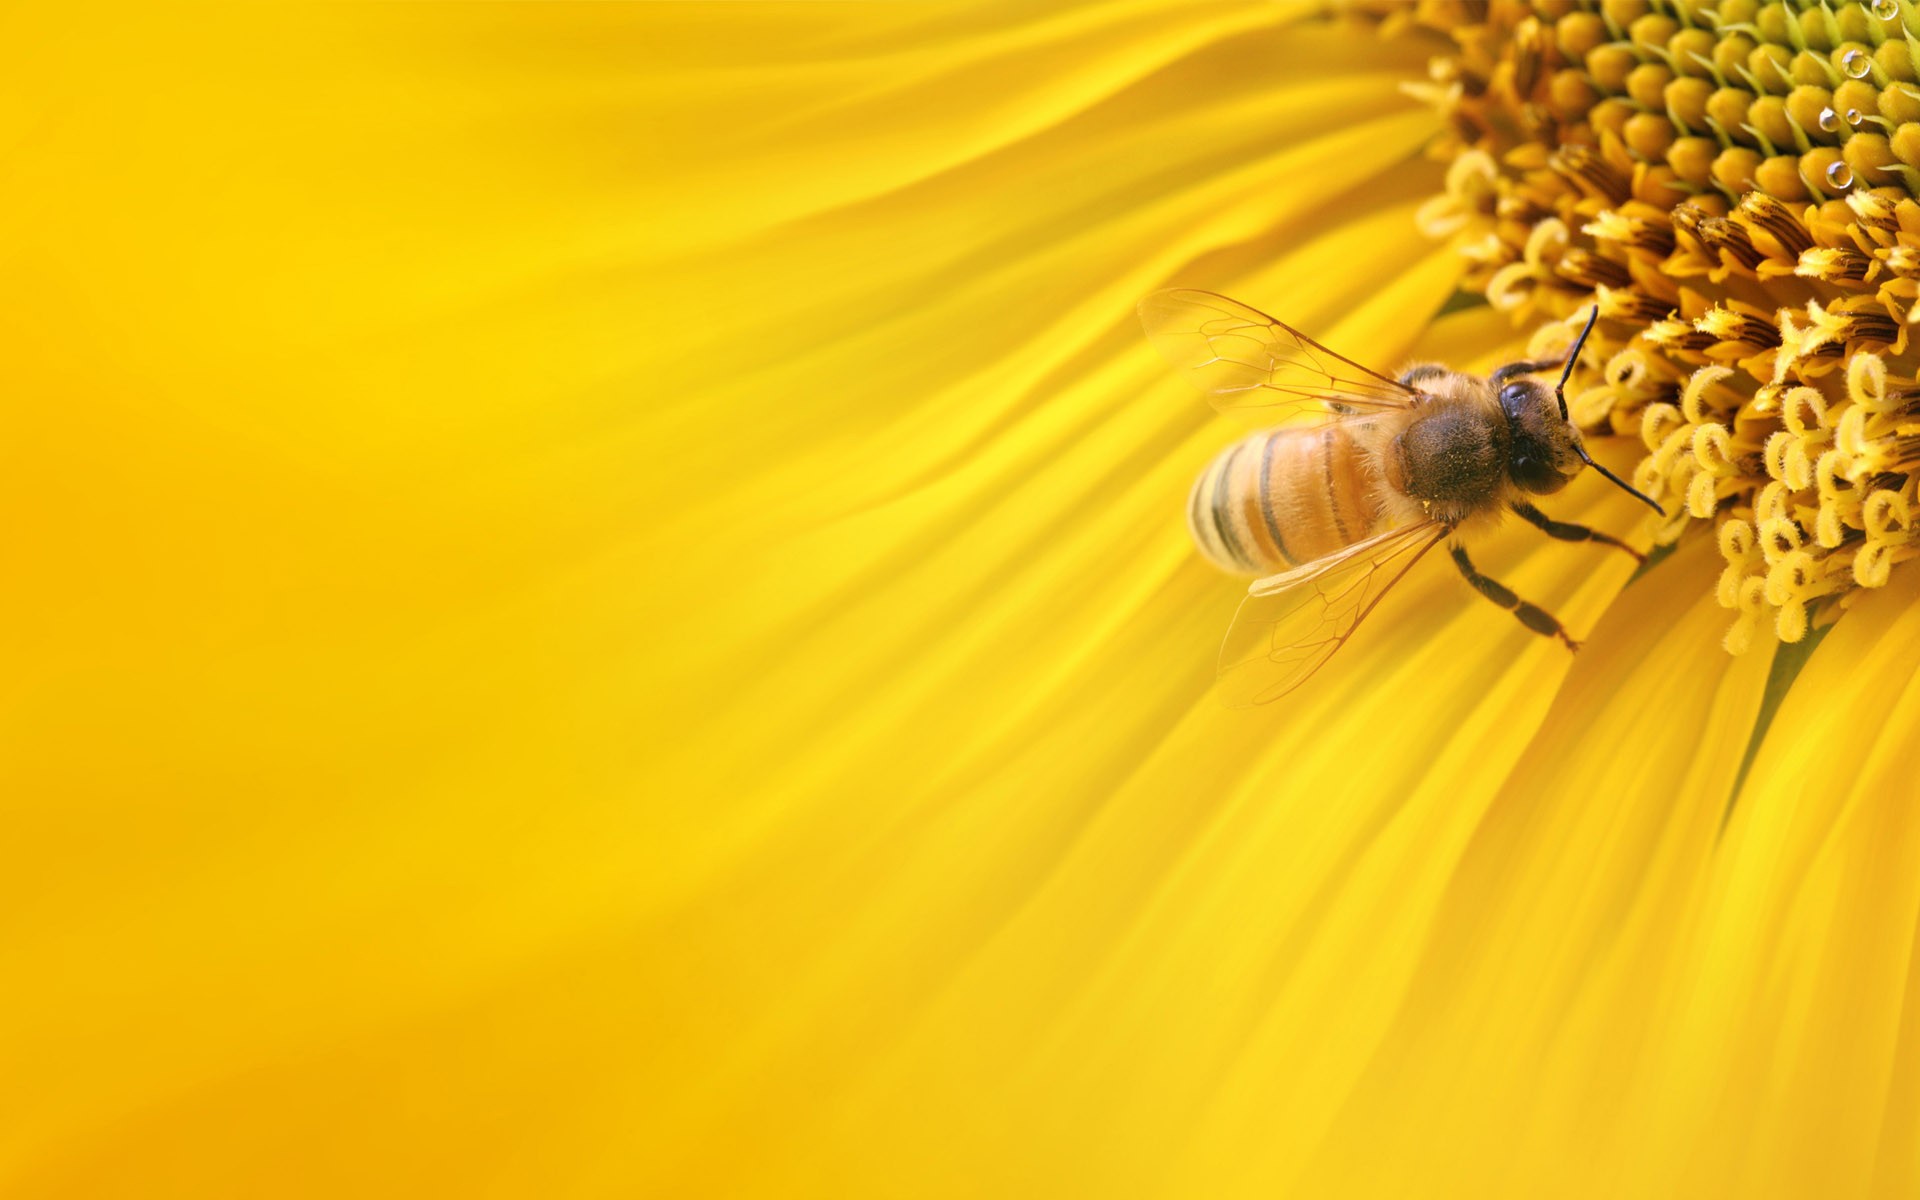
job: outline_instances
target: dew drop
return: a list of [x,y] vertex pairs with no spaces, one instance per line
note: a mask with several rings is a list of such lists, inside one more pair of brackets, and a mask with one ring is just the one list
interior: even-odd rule
[[1853,182],[1853,174],[1848,164],[1843,160],[1836,160],[1825,169],[1824,176],[1827,183],[1834,188],[1843,190],[1849,188]]
[[1820,112],[1817,119],[1817,123],[1820,129],[1829,132],[1837,132],[1841,125],[1839,116],[1832,107],[1824,107]]
[[1899,17],[1899,0],[1871,0],[1869,11],[1876,17],[1882,20],[1890,21]]
[[1844,115],[1845,123],[1850,127],[1857,127],[1860,123],[1862,119],[1862,115],[1857,109],[1849,108]]
[[1850,49],[1841,56],[1840,65],[1843,72],[1851,79],[1863,79],[1871,72],[1872,61],[1869,55],[1860,49]]

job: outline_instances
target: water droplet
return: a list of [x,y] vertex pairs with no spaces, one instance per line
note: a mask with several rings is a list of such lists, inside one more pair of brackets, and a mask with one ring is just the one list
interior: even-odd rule
[[1837,132],[1841,125],[1840,118],[1832,107],[1824,107],[1819,114],[1817,121],[1819,128],[1828,132]]
[[1844,114],[1844,120],[1849,127],[1857,127],[1860,123],[1862,119],[1862,115],[1857,109],[1849,108]]
[[1872,60],[1866,52],[1857,48],[1846,51],[1840,58],[1840,65],[1843,72],[1852,79],[1863,79],[1871,72]]
[[1882,20],[1890,21],[1899,18],[1899,0],[1871,0],[1869,7],[1870,12],[1876,17]]
[[1832,187],[1843,190],[1849,188],[1853,182],[1853,174],[1848,164],[1843,160],[1836,160],[1827,167],[1824,173],[1825,180]]

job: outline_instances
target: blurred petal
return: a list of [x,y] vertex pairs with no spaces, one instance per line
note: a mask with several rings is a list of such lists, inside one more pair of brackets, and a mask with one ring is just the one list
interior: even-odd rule
[[1694,540],[1660,568],[1673,577],[1642,579],[1610,607],[1543,721],[1565,737],[1536,739],[1476,823],[1432,912],[1434,923],[1392,1017],[1311,1176],[1310,1192],[1330,1183],[1404,1190],[1458,1162],[1501,1162],[1500,1194],[1622,1194],[1617,1127],[1635,1113],[1636,1087],[1663,1061],[1638,1052],[1659,1013],[1659,980],[1685,965],[1682,914],[1699,901],[1768,666],[1765,656],[1726,657],[1713,644],[1718,607],[1684,584],[1711,577],[1717,562],[1710,543]]
[[1920,664],[1920,615],[1912,580],[1900,580],[1859,600],[1822,643],[1787,695],[1754,764],[1691,923],[1687,978],[1659,1048],[1671,1065],[1657,1091],[1650,1090],[1643,1130],[1666,1146],[1674,1170],[1658,1181],[1691,1186],[1704,1177],[1729,1180],[1746,1194],[1897,1194],[1910,1190],[1920,1169],[1920,1145],[1912,1120],[1920,1071],[1912,1034],[1914,949],[1920,930],[1920,886],[1914,882],[1920,839],[1908,800],[1918,762],[1912,681]]
[[[1397,355],[1452,288],[1453,265],[1411,233],[1410,207],[1437,175],[1410,163],[1433,121],[1393,90],[1420,54],[1329,29],[1284,29],[1288,8],[1257,4],[985,10],[630,7],[294,8],[134,14],[86,36],[41,10],[11,13],[7,321],[19,336],[1,368],[18,406],[2,487],[24,526],[10,545],[9,976],[48,985],[11,994],[5,1057],[17,1085],[1,1171],[20,1194],[580,1193],[751,1188],[790,1194],[814,1160],[846,1161],[848,1105],[806,1101],[876,1069],[922,1002],[1032,887],[1087,812],[1021,803],[1004,782],[1098,796],[1205,689],[1205,648],[1225,616],[1183,602],[1229,594],[1184,558],[1177,496],[1218,433],[1138,347],[1131,302],[1165,275],[1330,279],[1295,305],[1303,319]],[[914,879],[946,821],[976,822],[985,845],[1028,845],[987,904],[971,849]],[[1158,628],[1180,661],[1106,652],[1102,630]],[[1359,262],[1338,235],[1351,220],[1380,252]],[[955,801],[999,784],[1006,803],[980,814]]]

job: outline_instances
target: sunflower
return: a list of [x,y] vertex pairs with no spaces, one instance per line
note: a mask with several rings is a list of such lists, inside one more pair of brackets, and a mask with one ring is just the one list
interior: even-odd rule
[[[1812,8],[1747,1],[1385,5],[1136,3],[347,6],[10,12],[4,47],[7,565],[5,1128],[0,1179],[12,1196],[1895,1195],[1920,1188],[1920,1026],[1908,1002],[1920,898],[1920,824],[1908,817],[1917,741],[1913,455],[1920,15],[1904,0]],[[1211,659],[1241,590],[1186,545],[1182,509],[1193,476],[1246,426],[1208,411],[1141,343],[1133,303],[1170,282],[1242,296],[1364,361],[1489,367],[1561,346],[1596,303],[1601,319],[1569,394],[1595,455],[1666,504],[1661,522],[1589,473],[1551,508],[1654,549],[1652,565],[1503,528],[1476,559],[1585,639],[1577,657],[1478,600],[1443,568],[1410,575],[1308,692],[1251,712],[1216,703]]]

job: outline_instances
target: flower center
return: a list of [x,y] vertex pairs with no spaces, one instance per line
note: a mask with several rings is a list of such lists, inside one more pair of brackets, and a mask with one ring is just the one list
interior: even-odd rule
[[1486,7],[1426,0],[1411,21],[1448,33],[1454,44],[1416,89],[1448,120],[1436,152],[1451,162],[1445,192],[1421,211],[1428,232],[1453,238],[1473,286],[1502,311],[1559,319],[1534,340],[1564,342],[1564,322],[1599,304],[1594,356],[1571,410],[1584,429],[1639,437],[1647,449],[1633,482],[1670,509],[1655,539],[1671,545],[1696,521],[1714,522],[1725,566],[1716,595],[1736,616],[1724,645],[1739,654],[1763,624],[1790,643],[1856,589],[1878,587],[1919,548],[1920,391],[1908,337],[1920,290],[1920,12],[1910,0],[1841,5],[1627,0],[1494,0]]

